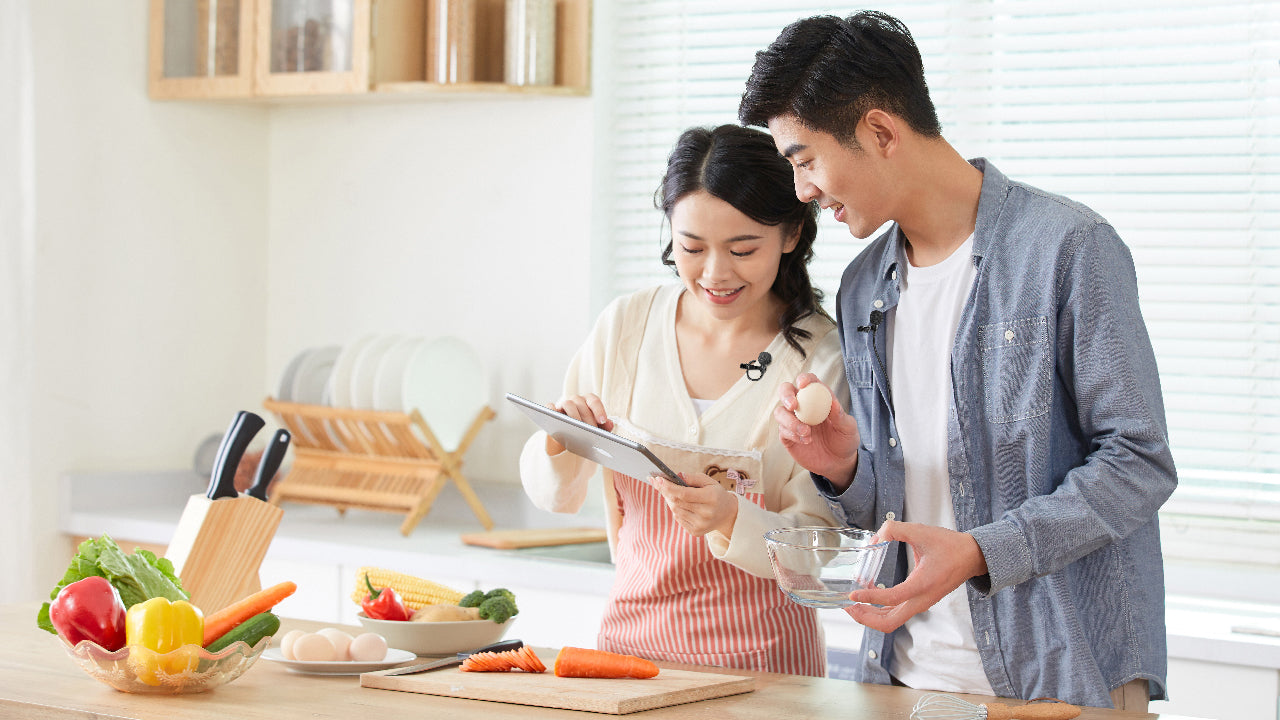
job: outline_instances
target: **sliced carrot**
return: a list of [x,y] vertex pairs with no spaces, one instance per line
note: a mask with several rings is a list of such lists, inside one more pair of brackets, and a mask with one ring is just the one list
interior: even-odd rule
[[525,646],[516,652],[517,656],[517,660],[520,664],[521,668],[529,672],[533,672],[538,673],[545,672],[546,667],[530,647]]
[[465,658],[460,669],[467,672],[507,672],[517,669],[526,672],[540,673],[545,671],[545,666],[528,645],[519,649],[499,652],[492,651],[473,654]]
[[203,640],[202,645],[206,646],[246,620],[259,614],[270,610],[281,601],[293,594],[296,590],[296,584],[291,581],[285,581],[252,594],[217,611],[205,616]]
[[564,647],[558,654],[554,663],[554,674],[559,677],[608,678],[652,678],[659,673],[658,667],[650,661],[639,657],[591,649]]

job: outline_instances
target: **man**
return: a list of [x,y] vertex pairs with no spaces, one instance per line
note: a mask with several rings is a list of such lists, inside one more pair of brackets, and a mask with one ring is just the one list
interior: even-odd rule
[[744,125],[768,125],[779,150],[793,165],[797,196],[830,209],[859,239],[892,222],[845,270],[838,296],[838,318],[852,399],[850,415],[836,405],[828,419],[812,428],[795,419],[795,386],[784,386],[776,414],[784,441],[846,522],[899,542],[876,588],[854,591],[848,614],[865,626],[860,681],[1029,699],[1050,696],[1085,705],[1146,711],[1148,698],[1165,698],[1164,582],[1156,512],[1176,487],[1155,360],[1139,309],[1132,258],[1111,225],[1085,206],[1010,180],[984,159],[967,161],[943,139],[914,40],[900,20],[865,11],[847,18],[813,17],[790,25],[756,60],[738,112]]

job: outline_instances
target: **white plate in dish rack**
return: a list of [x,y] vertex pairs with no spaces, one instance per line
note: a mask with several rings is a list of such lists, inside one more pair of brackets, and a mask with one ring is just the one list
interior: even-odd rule
[[457,448],[467,429],[488,400],[490,390],[488,377],[477,352],[467,342],[455,337],[440,337],[422,343],[411,356],[404,369],[402,384],[402,408],[407,414],[417,409],[447,452]]
[[359,409],[374,409],[374,392],[376,376],[382,358],[390,348],[403,338],[398,335],[379,335],[364,346],[355,360],[352,368],[350,399],[351,407]]
[[416,336],[402,339],[383,354],[379,363],[374,382],[373,403],[374,409],[382,411],[404,412],[403,397],[403,380],[407,364],[417,349],[427,341],[425,338]]
[[276,399],[283,402],[292,402],[294,381],[303,362],[307,356],[315,348],[308,348],[295,355],[287,365],[281,375],[276,392]]
[[289,401],[297,403],[319,405],[328,403],[327,386],[336,360],[341,351],[341,346],[334,345],[315,348],[306,351],[293,378]]
[[352,399],[351,395],[352,381],[356,361],[363,349],[378,337],[375,335],[367,335],[345,345],[336,359],[330,376],[329,389],[329,404],[338,408],[352,408]]

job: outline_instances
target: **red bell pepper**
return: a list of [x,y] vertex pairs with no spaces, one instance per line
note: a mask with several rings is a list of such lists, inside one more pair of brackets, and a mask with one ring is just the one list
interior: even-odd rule
[[370,594],[360,603],[366,616],[372,619],[395,621],[408,621],[411,616],[397,592],[391,586],[376,591],[366,573],[365,578]]
[[50,605],[50,620],[60,636],[73,646],[85,639],[89,640],[110,651],[118,650],[126,645],[126,610],[117,589],[104,577],[91,576],[65,586]]

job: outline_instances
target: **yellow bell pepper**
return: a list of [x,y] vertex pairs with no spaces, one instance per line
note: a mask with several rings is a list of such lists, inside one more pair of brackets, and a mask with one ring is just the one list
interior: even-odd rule
[[129,664],[140,681],[153,686],[161,685],[166,676],[178,675],[196,671],[199,661],[199,653],[203,639],[203,613],[187,601],[172,602],[162,597],[156,597],[131,606],[126,613],[126,643],[129,648]]

